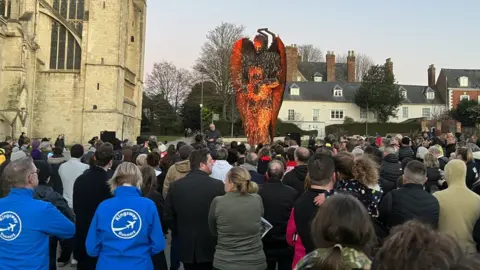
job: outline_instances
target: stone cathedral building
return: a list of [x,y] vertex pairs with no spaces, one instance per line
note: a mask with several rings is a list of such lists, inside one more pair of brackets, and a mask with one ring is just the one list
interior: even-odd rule
[[22,131],[32,138],[55,138],[60,134],[65,134],[67,143],[85,143],[94,136],[99,136],[101,131],[115,131],[118,139],[134,139],[140,132],[144,65],[146,10],[146,0],[0,0],[0,141],[10,136],[18,137]]

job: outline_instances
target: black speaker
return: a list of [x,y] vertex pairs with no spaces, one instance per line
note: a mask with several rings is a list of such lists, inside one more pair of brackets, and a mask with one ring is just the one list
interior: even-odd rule
[[299,146],[301,146],[301,135],[302,134],[293,132],[291,133],[287,133],[287,136],[291,137],[289,138],[296,141]]
[[104,142],[108,142],[113,144],[114,140],[116,137],[116,132],[114,131],[102,131],[100,134],[100,139]]

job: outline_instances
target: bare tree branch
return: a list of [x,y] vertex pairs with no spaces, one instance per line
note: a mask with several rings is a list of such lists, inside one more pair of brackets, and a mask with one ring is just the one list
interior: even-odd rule
[[225,22],[210,31],[207,35],[207,41],[204,43],[200,57],[198,58],[194,67],[194,70],[203,75],[205,79],[210,81],[215,85],[217,93],[222,97],[223,101],[222,118],[226,120],[227,114],[227,105],[229,101],[232,90],[230,71],[230,59],[233,46],[237,40],[243,37],[244,26],[242,25],[238,26],[234,24]]
[[[355,62],[356,76],[356,80],[357,82],[361,82],[363,78],[364,75],[367,74],[369,69],[375,64],[372,58],[369,56],[365,54],[361,53],[355,53],[356,58]],[[340,54],[336,56],[336,63],[347,63],[348,54]]]
[[298,51],[301,57],[301,61],[304,62],[319,62],[323,61],[323,53],[320,48],[315,46],[312,44],[304,44],[298,46]]
[[173,63],[164,61],[159,63],[155,63],[152,72],[146,76],[146,95],[150,97],[160,97],[167,101],[173,108],[175,113],[183,103],[191,90],[193,83],[193,77],[189,71],[184,69],[178,69]]

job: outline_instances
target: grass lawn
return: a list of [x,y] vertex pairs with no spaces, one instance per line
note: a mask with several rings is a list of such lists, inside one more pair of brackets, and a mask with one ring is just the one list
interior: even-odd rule
[[167,141],[168,142],[174,141],[179,139],[184,138],[184,136],[178,135],[172,135],[170,136],[157,136],[158,141],[161,142]]

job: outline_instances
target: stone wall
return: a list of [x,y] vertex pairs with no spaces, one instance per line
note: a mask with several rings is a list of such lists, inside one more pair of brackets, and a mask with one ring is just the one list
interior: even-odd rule
[[55,138],[60,134],[64,134],[68,143],[73,142],[80,142],[81,127],[80,124],[82,97],[78,90],[78,86],[80,74],[76,72],[44,71],[37,74],[37,86],[35,92],[32,119],[32,132],[31,136],[35,138],[43,138],[41,137]]

